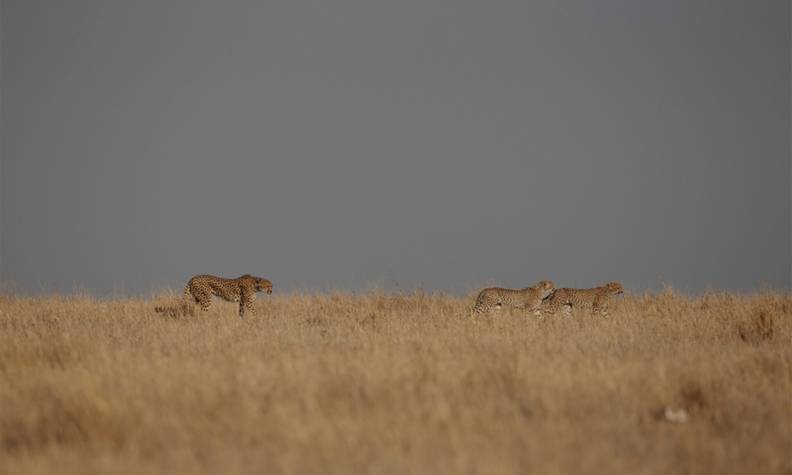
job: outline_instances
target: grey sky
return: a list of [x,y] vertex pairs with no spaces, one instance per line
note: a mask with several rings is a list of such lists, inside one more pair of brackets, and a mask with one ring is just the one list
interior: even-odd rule
[[683,289],[790,287],[790,3],[786,1],[426,1],[98,1],[2,1],[2,87],[0,279],[20,291],[145,292],[165,286],[178,287],[193,273],[260,274],[274,280],[277,290],[381,287],[464,292],[489,282],[519,287],[547,277],[561,285],[588,286],[617,278],[630,289],[658,288],[665,282]]

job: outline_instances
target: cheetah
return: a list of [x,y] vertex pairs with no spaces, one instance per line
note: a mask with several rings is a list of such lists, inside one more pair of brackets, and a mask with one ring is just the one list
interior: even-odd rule
[[[228,302],[239,302],[238,317],[243,318],[246,310],[255,315],[253,304],[256,298],[256,293],[264,291],[268,294],[272,294],[273,284],[266,279],[246,274],[234,279],[223,278],[211,275],[197,275],[191,278],[184,290],[184,297],[187,302],[197,303],[203,311],[207,311],[210,307],[213,296],[217,296]],[[156,312],[168,312],[167,307],[156,307]]]
[[480,315],[489,314],[504,307],[523,309],[527,309],[534,311],[538,309],[544,299],[550,295],[555,287],[552,281],[546,280],[542,280],[534,285],[523,289],[491,288],[486,288],[480,291],[471,312],[472,315]]
[[610,282],[602,286],[588,289],[578,289],[564,288],[556,289],[552,294],[542,305],[537,315],[551,315],[557,313],[562,307],[565,314],[570,315],[573,309],[582,309],[589,310],[594,314],[599,314],[606,318],[608,314],[608,305],[611,295],[616,295],[623,294],[624,290],[622,285],[617,282]]

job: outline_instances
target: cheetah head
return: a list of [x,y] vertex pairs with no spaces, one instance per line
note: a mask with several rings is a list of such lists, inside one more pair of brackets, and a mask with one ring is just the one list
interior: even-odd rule
[[543,299],[547,297],[554,292],[555,286],[553,282],[549,280],[542,280],[535,285],[535,288],[540,291]]
[[272,282],[266,279],[255,277],[254,280],[254,284],[257,292],[266,291],[267,294],[271,294],[273,287]]
[[623,294],[624,290],[622,285],[620,283],[616,282],[608,282],[605,287],[610,294],[618,295],[619,294]]

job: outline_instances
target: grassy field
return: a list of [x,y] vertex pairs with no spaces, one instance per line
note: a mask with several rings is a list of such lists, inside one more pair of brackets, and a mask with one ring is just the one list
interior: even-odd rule
[[465,318],[472,299],[426,294],[346,293],[259,296],[256,315],[240,321],[234,304],[216,302],[210,312],[170,317],[153,312],[153,306],[176,298],[175,293],[150,300],[94,300],[82,297],[18,298],[0,295],[0,474],[57,473],[236,473],[299,474],[348,473],[546,473],[792,473],[792,297],[770,292],[752,295],[710,294],[692,298],[669,292],[627,296],[616,301],[607,320],[584,315],[542,319],[514,314],[476,321]]

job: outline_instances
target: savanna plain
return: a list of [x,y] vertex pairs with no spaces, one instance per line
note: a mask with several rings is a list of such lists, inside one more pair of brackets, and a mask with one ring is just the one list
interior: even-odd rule
[[209,312],[157,314],[152,307],[176,301],[179,295],[167,292],[149,299],[97,299],[81,296],[24,297],[0,294],[0,473],[341,474],[467,473],[471,474],[558,473],[741,473],[792,474],[792,297],[772,291],[750,294],[708,293],[690,297],[668,289],[659,293],[629,294],[614,300],[607,318],[581,314],[540,318],[508,312],[488,318],[468,319],[472,298],[417,292],[278,294],[258,298],[255,314],[239,320],[235,304],[216,301]]

